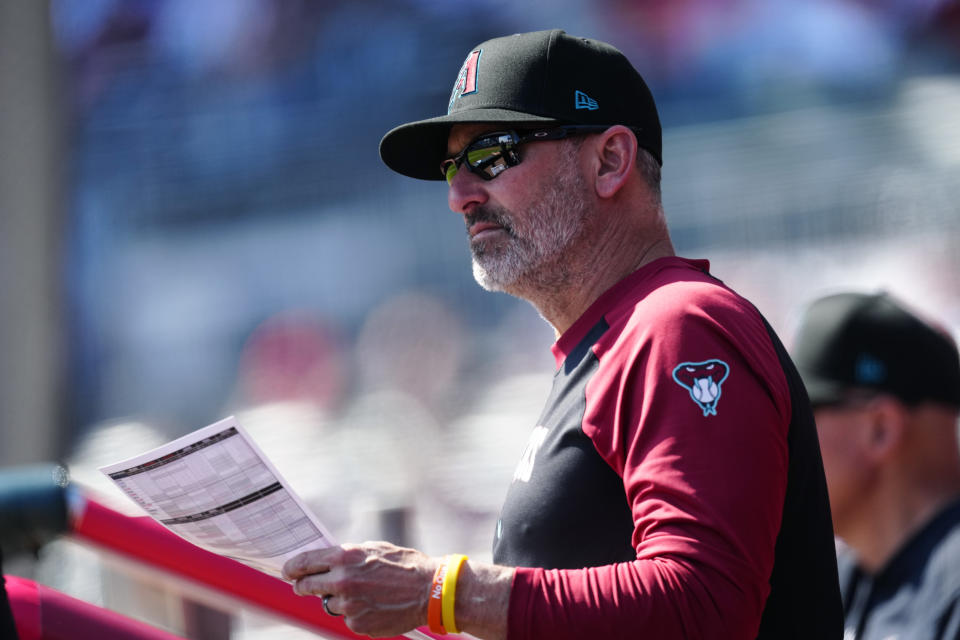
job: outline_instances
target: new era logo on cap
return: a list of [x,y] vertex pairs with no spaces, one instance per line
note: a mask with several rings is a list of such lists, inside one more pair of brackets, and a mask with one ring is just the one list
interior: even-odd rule
[[597,101],[591,98],[586,94],[579,90],[575,90],[575,109],[579,110],[582,109],[586,109],[591,111],[599,109]]
[[866,385],[883,383],[887,379],[886,370],[886,365],[879,359],[869,354],[861,354],[857,359],[855,365],[854,378],[857,383]]

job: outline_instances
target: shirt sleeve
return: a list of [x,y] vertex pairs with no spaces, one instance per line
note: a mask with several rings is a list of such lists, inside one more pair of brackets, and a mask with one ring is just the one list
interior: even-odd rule
[[508,634],[509,640],[586,638],[756,638],[767,595],[787,483],[790,402],[787,382],[761,317],[751,305],[724,289],[710,291],[658,291],[648,313],[631,315],[610,345],[600,342],[595,347],[601,366],[588,386],[583,429],[600,454],[621,477],[634,520],[633,543],[637,559],[620,564],[573,570],[517,569],[510,602]]

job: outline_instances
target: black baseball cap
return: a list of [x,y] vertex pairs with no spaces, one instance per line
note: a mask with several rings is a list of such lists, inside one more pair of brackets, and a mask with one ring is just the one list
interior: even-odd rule
[[960,408],[960,356],[955,342],[946,332],[922,319],[885,292],[873,293],[840,293],[817,299],[806,308],[794,341],[793,355],[814,406],[841,401],[847,391],[854,389],[874,390],[892,395],[909,405],[931,400]]
[[488,40],[470,50],[455,80],[446,115],[401,125],[388,132],[380,143],[380,157],[394,171],[410,177],[429,180],[443,180],[439,166],[447,153],[447,139],[452,125],[460,123],[501,123],[518,127],[570,124],[609,125],[621,124],[634,130],[640,146],[649,152],[662,164],[662,134],[658,113],[652,96],[644,80],[623,54],[611,45],[595,40],[571,36],[560,29],[517,34]]

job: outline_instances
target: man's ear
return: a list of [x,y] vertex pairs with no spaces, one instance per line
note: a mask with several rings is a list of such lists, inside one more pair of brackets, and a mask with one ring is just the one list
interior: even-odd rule
[[899,449],[903,442],[907,419],[905,407],[897,399],[887,396],[880,396],[870,401],[869,414],[870,423],[869,432],[868,455],[875,460],[881,461],[887,459]]
[[636,138],[632,131],[623,125],[615,125],[605,131],[594,139],[595,144],[591,147],[595,154],[596,165],[595,186],[597,195],[602,198],[610,198],[617,194],[633,173],[638,149]]

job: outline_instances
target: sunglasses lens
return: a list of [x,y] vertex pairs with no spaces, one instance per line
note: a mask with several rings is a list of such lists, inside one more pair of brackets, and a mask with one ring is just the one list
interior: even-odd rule
[[509,152],[513,147],[513,141],[506,137],[510,134],[495,134],[490,136],[486,136],[472,142],[455,158],[451,158],[444,161],[441,166],[442,172],[449,184],[459,171],[458,163],[465,162],[469,170],[488,181],[517,161],[508,162],[504,154]]
[[443,174],[448,184],[452,182],[458,171],[457,163],[454,159],[449,159],[443,162],[442,168]]
[[466,156],[468,164],[473,168],[479,168],[496,160],[501,155],[501,146],[495,143],[491,145],[486,141],[482,141],[477,145],[487,143],[486,146],[480,146],[468,148]]

